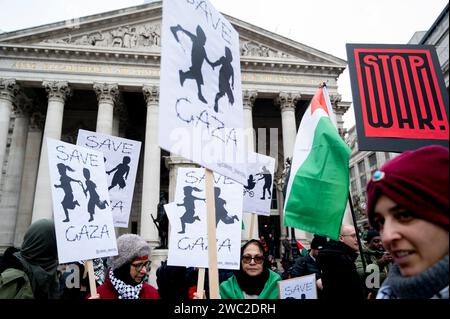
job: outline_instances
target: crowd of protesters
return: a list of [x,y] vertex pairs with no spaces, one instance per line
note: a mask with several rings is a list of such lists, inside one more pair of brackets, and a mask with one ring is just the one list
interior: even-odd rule
[[[406,152],[387,162],[373,175],[367,186],[367,215],[371,228],[364,233],[361,256],[356,227],[342,224],[338,241],[315,235],[311,242],[308,254],[294,259],[286,242],[280,270],[273,255],[274,249],[262,238],[248,241],[242,246],[239,271],[219,270],[219,290],[221,299],[279,299],[278,281],[285,279],[315,274],[319,299],[443,299],[449,299],[449,152],[447,148],[436,146],[429,146]],[[208,278],[206,274],[204,293],[197,293],[198,269],[194,268],[168,266],[166,260],[157,266],[157,288],[148,284],[151,261],[151,249],[147,242],[138,235],[126,234],[117,238],[118,256],[94,260],[96,292],[91,294],[86,271],[82,263],[59,265],[54,224],[52,220],[38,220],[29,227],[20,248],[9,247],[4,253],[0,265],[0,299],[159,299],[177,301],[202,298],[209,298]],[[78,283],[71,291],[67,284],[71,278]]]

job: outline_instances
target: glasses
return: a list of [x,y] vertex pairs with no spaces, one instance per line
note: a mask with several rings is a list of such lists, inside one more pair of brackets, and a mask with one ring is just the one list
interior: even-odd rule
[[356,238],[357,237],[356,234],[357,233],[353,234],[344,234],[340,235],[345,237],[346,236],[351,236],[352,238]]
[[264,261],[264,256],[258,255],[257,255],[253,257],[249,255],[244,255],[242,258],[242,262],[246,264],[252,263],[251,262],[251,260],[254,260],[256,264],[262,264]]
[[150,269],[151,262],[149,259],[147,262],[141,263],[132,263],[131,265],[139,272],[141,271],[143,267],[145,267],[147,271],[148,270]]

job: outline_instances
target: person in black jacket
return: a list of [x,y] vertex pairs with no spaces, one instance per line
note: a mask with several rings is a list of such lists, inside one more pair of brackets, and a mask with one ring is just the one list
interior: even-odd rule
[[359,249],[355,230],[354,226],[347,225],[343,225],[339,237],[339,241],[331,240],[320,251],[316,259],[322,274],[322,282],[323,288],[321,297],[324,299],[343,299],[360,300],[364,299],[363,284],[356,269],[355,262],[358,255],[357,251]]
[[316,274],[316,280],[318,295],[320,299],[322,286],[321,277],[321,273],[316,260],[319,250],[323,248],[326,243],[326,238],[321,236],[315,235],[311,242],[310,249],[308,255],[298,257],[295,262],[290,271],[291,278],[304,276],[312,274]]

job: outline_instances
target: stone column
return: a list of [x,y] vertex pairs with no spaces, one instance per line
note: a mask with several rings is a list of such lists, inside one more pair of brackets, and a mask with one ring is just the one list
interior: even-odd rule
[[33,222],[41,218],[53,218],[52,209],[52,202],[47,150],[47,145],[46,138],[60,139],[61,135],[64,106],[65,101],[71,93],[68,83],[63,81],[44,81],[43,84],[48,94],[48,105],[40,157],[38,174],[37,178],[32,217],[32,222]]
[[104,134],[112,135],[113,131],[113,111],[114,105],[118,98],[119,92],[117,84],[98,83],[94,83],[93,87],[98,99],[99,104],[98,108],[97,121],[96,132]]
[[12,107],[14,98],[18,94],[19,88],[14,79],[0,79],[0,185],[1,185],[3,165],[5,159],[5,155],[8,136],[9,126]]
[[[252,111],[257,95],[257,91],[244,91],[243,94],[244,123],[244,127],[246,131],[247,145],[247,150],[255,152],[255,137],[253,125]],[[244,229],[242,230],[241,239],[243,241],[248,241],[249,239],[251,225],[251,213],[243,213],[243,217]],[[258,225],[258,217],[259,216],[255,215],[254,222],[253,238],[259,238]]]
[[244,127],[246,130],[248,140],[247,144],[250,151],[255,151],[255,136],[254,132],[252,115],[252,111],[257,95],[257,91],[244,91],[243,93]]
[[5,177],[0,205],[0,216],[2,216],[2,221],[0,224],[0,246],[10,246],[13,245],[14,235],[21,184],[22,174],[24,167],[25,148],[27,139],[28,123],[29,122],[28,111],[32,103],[22,95],[17,98],[14,109],[14,125],[9,152]]
[[44,116],[39,112],[34,112],[30,118],[30,124],[28,130],[28,134],[26,142],[24,168],[22,177],[19,202],[15,228],[14,243],[16,247],[20,246],[23,240],[24,235],[30,224],[32,219],[33,201],[35,192],[37,175],[39,164],[39,158],[43,131],[45,120]]
[[[282,124],[283,148],[284,160],[288,158],[292,159],[296,136],[297,135],[296,126],[295,111],[296,103],[300,98],[300,94],[281,92],[277,101],[279,105],[281,110]],[[301,230],[295,229],[295,234],[296,238],[304,242],[311,236],[306,232]],[[283,215],[280,220],[284,220],[284,210]]]
[[281,109],[282,125],[283,149],[284,159],[292,158],[294,145],[295,145],[296,133],[296,126],[295,111],[296,103],[300,98],[300,94],[281,92],[277,100],[277,103]]
[[197,168],[200,166],[191,161],[186,159],[182,157],[172,155],[165,158],[165,164],[166,166],[169,170],[169,198],[168,203],[173,202],[175,198],[175,189],[177,176],[178,168],[182,167],[186,167]]
[[141,213],[140,224],[140,234],[145,240],[149,242],[152,247],[156,247],[159,242],[159,236],[158,231],[150,215],[157,217],[157,206],[159,202],[160,184],[160,163],[161,151],[158,142],[158,120],[159,88],[156,86],[143,86],[143,92],[147,105],[146,128],[145,138],[144,155],[143,180]]
[[341,99],[341,95],[337,94],[335,95],[331,95],[330,98],[334,112],[335,112],[337,128],[339,133],[341,137],[345,140],[346,129],[344,127],[344,123],[343,116],[345,113],[349,108],[351,104],[351,102],[343,102]]

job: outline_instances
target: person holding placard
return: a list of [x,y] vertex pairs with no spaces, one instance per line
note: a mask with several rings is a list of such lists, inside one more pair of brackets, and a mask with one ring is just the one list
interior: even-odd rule
[[97,292],[100,299],[160,299],[157,289],[145,282],[145,280],[150,270],[150,247],[146,241],[139,236],[134,234],[124,234],[117,239],[118,255],[109,257],[108,264],[110,267],[107,272],[104,284],[98,287]]
[[0,299],[60,299],[60,288],[57,273],[58,259],[56,238],[54,222],[46,219],[41,219],[31,224],[24,236],[24,240],[19,251],[12,253],[7,260],[2,260],[4,270],[0,275]]
[[449,149],[441,146],[434,145],[420,148],[414,151],[407,151],[386,163],[377,171],[373,175],[367,186],[367,193],[368,203],[367,208],[368,218],[371,226],[380,232],[383,245],[393,258],[394,264],[390,269],[387,277],[378,291],[376,299],[449,299],[449,293]]
[[279,299],[279,293],[277,283],[281,279],[280,275],[270,270],[270,266],[264,255],[264,248],[258,240],[250,240],[241,248],[241,265],[239,271],[227,280],[220,284],[220,295],[222,299]]

